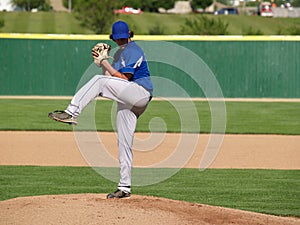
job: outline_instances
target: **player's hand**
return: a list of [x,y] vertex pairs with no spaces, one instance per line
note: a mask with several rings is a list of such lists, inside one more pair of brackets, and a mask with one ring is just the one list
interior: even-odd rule
[[111,49],[111,46],[105,43],[99,43],[95,45],[92,50],[92,55],[94,59],[94,63],[99,67],[101,66],[101,62],[106,59],[110,58],[109,53]]

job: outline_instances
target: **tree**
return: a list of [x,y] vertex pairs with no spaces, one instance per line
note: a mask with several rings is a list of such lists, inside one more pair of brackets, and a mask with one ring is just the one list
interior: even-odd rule
[[48,1],[46,0],[12,0],[12,3],[17,6],[21,8],[23,8],[27,11],[29,11],[34,8],[37,8],[41,10],[48,9],[50,8],[50,5]]
[[211,5],[213,2],[213,0],[192,0],[191,5],[191,6],[194,10],[198,8],[200,8],[204,9]]
[[118,7],[126,6],[130,6],[136,8],[141,8],[143,11],[148,12],[158,12],[158,8],[162,7],[163,8],[168,9],[173,8],[176,0],[142,0],[144,1],[136,0],[121,0],[119,1],[118,2]]
[[101,34],[108,33],[110,32],[110,28],[112,24],[116,17],[115,18],[114,9],[116,8],[117,0],[88,0],[90,1],[82,0],[77,0],[77,2],[75,6],[74,5],[74,10],[76,17],[80,20],[82,25],[92,30],[97,34]]
[[[178,0],[152,0],[148,1],[148,8],[149,6],[150,11],[154,11],[158,12],[158,8],[161,8],[170,9],[174,7],[175,3]],[[145,3],[147,3],[147,2],[147,1],[142,1]],[[151,8],[152,7],[154,8]]]
[[221,20],[220,18],[216,19],[212,18],[211,19],[205,16],[201,16],[194,19],[186,19],[185,21],[185,25],[181,27],[181,31],[180,33],[184,35],[227,35],[228,33],[227,29],[228,29],[229,24],[222,21]]
[[[71,0],[71,7],[72,9],[76,7],[78,5],[78,1],[80,0]],[[69,7],[69,0],[63,0],[63,5],[67,10]]]
[[0,28],[4,27],[5,24],[4,19],[0,19]]

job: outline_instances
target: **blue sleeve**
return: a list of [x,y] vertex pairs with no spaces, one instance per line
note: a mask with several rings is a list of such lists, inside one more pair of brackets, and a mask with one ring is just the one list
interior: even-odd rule
[[136,69],[132,67],[134,66],[127,65],[129,66],[124,67],[119,70],[121,73],[127,73],[134,74],[135,70]]

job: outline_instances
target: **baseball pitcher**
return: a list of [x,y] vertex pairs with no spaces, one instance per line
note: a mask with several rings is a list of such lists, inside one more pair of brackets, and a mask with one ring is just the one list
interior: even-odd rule
[[112,33],[110,37],[119,47],[113,58],[113,62],[111,65],[108,60],[111,47],[107,44],[103,43],[98,43],[92,50],[92,54],[94,62],[97,66],[102,68],[102,75],[96,75],[83,86],[74,96],[71,102],[64,111],[56,111],[48,113],[48,117],[59,122],[77,125],[77,118],[85,107],[96,97],[101,96],[116,101],[118,106],[117,109],[116,123],[118,135],[118,143],[120,170],[120,180],[116,191],[107,195],[107,198],[121,198],[130,197],[131,193],[131,179],[132,157],[132,149],[134,134],[138,118],[145,110],[152,97],[153,89],[147,62],[143,50],[132,40],[133,32],[129,30],[128,24],[122,21],[116,21],[112,27]]

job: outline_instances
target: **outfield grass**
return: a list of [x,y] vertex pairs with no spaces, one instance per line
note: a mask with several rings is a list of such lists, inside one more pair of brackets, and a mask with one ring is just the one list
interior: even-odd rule
[[64,12],[39,12],[35,13],[25,12],[0,12],[0,18],[4,19],[5,25],[3,28],[0,28],[1,33],[41,33],[64,34],[91,34],[94,32],[84,28],[80,25],[80,21],[76,20],[72,14]]
[[[5,24],[4,28],[0,28],[0,32],[5,33],[50,33],[57,34],[61,33],[66,34],[90,34],[94,32],[80,26],[80,21],[76,20],[73,14],[66,12],[39,12],[35,13],[25,12],[0,12],[0,18],[4,19]],[[300,25],[300,18],[266,18],[257,16],[233,15],[229,15],[225,16],[221,15],[217,16],[213,15],[204,15],[210,18],[220,18],[225,23],[229,24],[228,29],[229,35],[247,35],[248,30],[256,31],[260,31],[261,34],[268,35],[288,35],[291,30],[299,29]],[[181,28],[185,23],[186,18],[190,19],[202,16],[198,14],[182,15],[174,15],[154,13],[144,13],[140,15],[119,15],[118,19],[124,20],[128,22],[132,30],[137,34],[149,34],[150,30],[159,26],[163,31],[163,35],[176,35],[180,34]],[[110,33],[109,29],[106,34]]]
[[[267,170],[250,170],[228,169],[209,169],[201,172],[197,169],[181,169],[176,175],[160,183],[147,186],[137,186],[132,188],[134,194],[155,196],[200,203],[234,208],[263,213],[286,216],[295,216],[300,217],[299,207],[300,191],[300,173],[296,170],[291,171]],[[90,193],[109,193],[117,187],[115,183],[104,178],[96,173],[92,168],[86,167],[48,167],[26,166],[0,166],[0,200],[10,199],[15,197],[36,195],[55,194]]]
[[[226,133],[235,134],[283,134],[287,135],[291,134],[296,135],[300,135],[300,122],[299,118],[300,110],[300,102],[226,102],[226,109],[227,113],[225,117],[227,121],[226,128]],[[47,118],[47,113],[57,109],[64,109],[69,104],[70,100],[13,99],[0,99],[0,114],[5,116],[0,117],[0,130],[50,130],[71,131],[73,126],[55,122]],[[136,131],[149,132],[149,124],[152,119],[157,117],[163,120],[167,127],[167,132],[182,132],[182,128],[180,122],[180,116],[175,108],[169,102],[163,101],[152,101],[147,110],[139,119]],[[97,130],[102,131],[112,131],[114,119],[111,119],[114,114],[114,106],[112,101],[97,101],[96,106],[95,117]],[[211,115],[208,102],[204,101],[195,101],[195,105],[200,123],[200,133],[210,133],[211,125]],[[180,103],[176,106],[184,109],[187,104],[183,101],[179,101]],[[187,128],[184,132],[199,132],[197,128],[189,130]],[[159,124],[151,130],[161,132]],[[190,118],[187,122],[193,125],[195,118]]]
[[261,34],[266,35],[287,35],[290,33],[290,29],[295,30],[296,26],[299,30],[300,26],[300,18],[273,18],[254,16],[240,16],[236,17],[231,15],[230,17],[222,15],[221,20],[229,24],[228,28],[229,34],[246,35],[249,33],[250,29],[254,32],[260,31]]

